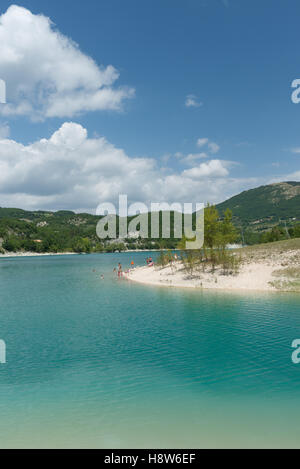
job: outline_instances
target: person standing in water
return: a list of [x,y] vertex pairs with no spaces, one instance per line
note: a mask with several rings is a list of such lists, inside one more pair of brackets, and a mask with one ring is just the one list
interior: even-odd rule
[[118,267],[118,277],[121,278],[123,274],[122,267],[122,266],[119,262]]

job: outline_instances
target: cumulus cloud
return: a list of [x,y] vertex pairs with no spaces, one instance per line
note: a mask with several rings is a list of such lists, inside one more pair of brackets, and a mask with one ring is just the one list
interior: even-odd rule
[[230,174],[227,168],[229,162],[218,160],[211,160],[208,162],[202,163],[198,166],[191,169],[185,170],[182,175],[192,179],[215,178],[226,177]]
[[43,120],[49,117],[69,118],[88,111],[111,110],[122,110],[124,100],[134,96],[134,89],[127,87],[119,87],[115,86],[120,74],[111,64],[106,67],[98,66],[94,60],[80,51],[78,45],[55,29],[50,19],[42,15],[35,15],[25,8],[13,5],[0,17],[0,41],[1,47],[0,62],[1,78],[5,80],[7,87],[7,105],[1,106],[0,112],[5,115],[23,115],[28,116],[34,120]]
[[0,186],[1,200],[10,200],[9,206],[13,203],[15,196],[24,197],[22,204],[29,207],[80,208],[93,209],[100,202],[110,199],[123,190],[139,195],[139,187],[140,179],[145,173],[150,177],[154,167],[153,159],[137,158],[129,158],[123,150],[117,148],[108,142],[105,138],[89,139],[86,130],[81,125],[70,122],[65,124],[48,139],[43,139],[26,146],[11,140],[0,140]]
[[207,147],[209,152],[212,154],[215,154],[219,152],[220,148],[220,146],[214,142],[211,141],[207,138],[199,138],[197,141],[197,146],[200,148]]
[[142,202],[148,205],[152,202],[199,202],[219,202],[245,188],[256,186],[254,181],[234,179],[230,174],[231,162],[217,159],[201,163],[189,169],[175,170],[169,167],[162,171],[157,161],[151,158],[134,158],[127,155],[125,151],[115,146],[104,137],[90,138],[86,129],[80,125],[72,122],[66,122],[49,138],[44,138],[28,145],[21,144],[11,139],[0,139],[0,205],[30,209],[69,209],[77,211],[87,210],[93,213],[100,202],[111,202],[117,204],[119,194],[127,194],[130,202]]
[[187,96],[185,102],[185,106],[188,108],[195,108],[200,107],[204,104],[203,103],[199,101],[198,97],[192,94],[191,94]]

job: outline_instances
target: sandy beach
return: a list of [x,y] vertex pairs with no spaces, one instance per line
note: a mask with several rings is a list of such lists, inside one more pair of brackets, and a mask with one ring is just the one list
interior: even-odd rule
[[222,275],[218,273],[213,273],[205,272],[191,277],[183,270],[182,266],[179,262],[175,267],[157,268],[142,267],[134,270],[127,275],[128,279],[139,283],[152,285],[172,287],[200,288],[209,289],[244,290],[259,290],[266,291],[275,290],[277,289],[269,284],[274,280],[272,274],[276,267],[271,265],[263,264],[259,264],[252,263],[243,267],[238,275]]
[[216,269],[215,272],[198,270],[192,276],[187,273],[180,261],[174,262],[172,266],[162,268],[158,266],[148,267],[148,266],[137,268],[127,274],[127,278],[132,281],[144,284],[168,287],[177,287],[207,289],[234,290],[261,291],[299,291],[300,259],[300,249],[284,251],[280,248],[281,244],[279,242],[276,250],[276,243],[274,243],[272,252],[268,252],[268,247],[262,247],[253,251],[251,249],[245,250],[243,260],[238,274],[224,275],[221,269]]

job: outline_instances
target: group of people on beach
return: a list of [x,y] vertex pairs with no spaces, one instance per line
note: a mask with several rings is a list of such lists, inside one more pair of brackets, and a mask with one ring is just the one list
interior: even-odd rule
[[[129,268],[126,272],[123,272],[122,264],[120,263],[118,263],[118,267],[113,269],[115,270],[113,272],[117,274],[118,278],[122,278],[124,275],[124,273],[126,274],[130,273],[130,269]],[[147,257],[146,262],[148,267],[150,267],[154,266],[154,262],[151,256],[149,257]],[[132,259],[130,266],[131,266],[131,270],[135,268],[135,264],[133,260]]]
[[[119,278],[123,277],[124,274],[123,269],[121,263],[119,263],[117,268],[114,269],[114,273],[117,273],[118,277]],[[151,257],[147,257],[146,262],[148,267],[150,267],[154,266],[154,263],[152,257],[150,256]],[[135,268],[135,264],[134,261],[131,261],[131,269],[133,269]],[[125,272],[126,274],[130,272],[130,270],[128,270]]]
[[[118,263],[118,267],[116,268],[114,268],[113,273],[117,274],[118,278],[122,278],[124,275],[124,273],[127,274],[131,271],[129,270],[128,270],[125,272],[123,272],[123,268],[121,263]],[[147,257],[146,262],[148,267],[150,267],[154,266],[154,263],[152,257],[150,256],[151,257]],[[132,259],[130,266],[131,264],[131,269],[133,269],[135,268],[135,264],[133,260]],[[104,280],[104,275],[101,275],[101,280]],[[96,272],[96,270],[93,270],[93,272]]]
[[118,263],[118,267],[116,268],[114,268],[113,272],[116,273],[117,273],[117,274],[120,279],[123,275],[123,269],[121,263]]
[[[124,274],[123,270],[122,265],[121,263],[118,263],[118,267],[116,269],[115,267],[113,273],[117,273],[118,277],[118,278],[122,278]],[[135,265],[134,261],[131,261],[131,269],[134,269]],[[124,273],[126,274],[130,272],[130,270],[128,270]]]

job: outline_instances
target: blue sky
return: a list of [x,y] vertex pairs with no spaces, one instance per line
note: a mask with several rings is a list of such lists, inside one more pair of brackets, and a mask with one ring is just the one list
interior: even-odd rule
[[[80,112],[73,116],[48,117],[38,122],[34,121],[27,115],[3,115],[0,124],[10,126],[10,140],[27,145],[43,138],[47,139],[66,122],[74,122],[87,129],[89,137],[102,136],[115,147],[121,149],[132,160],[141,158],[156,160],[160,175],[192,177],[191,168],[184,162],[187,155],[207,153],[195,161],[195,168],[212,160],[227,161],[225,167],[230,169],[227,184],[222,183],[219,191],[211,196],[217,201],[241,190],[277,179],[293,178],[300,180],[299,155],[291,150],[300,147],[300,107],[291,102],[291,82],[300,76],[300,59],[298,55],[300,6],[298,0],[184,0],[153,0],[149,2],[142,0],[88,0],[84,2],[39,0],[17,3],[35,15],[41,13],[52,20],[57,30],[78,44],[83,54],[93,58],[97,65],[105,67],[111,64],[121,75],[114,85],[131,88],[135,94],[124,101],[118,110],[110,109]],[[16,198],[3,197],[3,203],[22,201],[22,192],[31,197],[24,205],[31,208],[38,205],[55,208],[61,206],[62,201],[41,198],[44,194],[27,193],[25,189],[12,186],[2,193],[19,194]],[[217,153],[209,153],[207,146],[197,146],[198,139],[207,139],[221,147]],[[186,100],[188,96],[201,105],[186,107]],[[1,1],[1,13],[5,13],[11,2]],[[80,208],[75,202],[74,209],[91,209],[89,201]],[[151,172],[146,182],[159,175]],[[1,52],[0,48],[0,79],[1,75]]]

